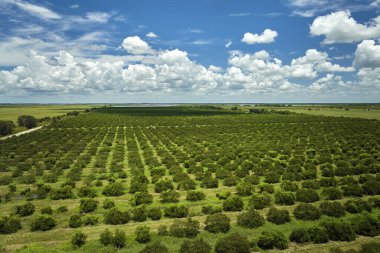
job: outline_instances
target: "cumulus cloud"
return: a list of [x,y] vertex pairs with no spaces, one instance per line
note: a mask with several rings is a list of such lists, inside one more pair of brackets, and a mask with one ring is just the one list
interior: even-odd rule
[[154,52],[150,46],[138,36],[132,36],[124,39],[122,43],[122,47],[129,53],[138,55],[139,54],[151,54]]
[[371,24],[365,25],[361,24],[356,21],[351,15],[350,11],[339,11],[324,16],[320,16],[315,19],[310,27],[310,34],[314,36],[326,36],[323,42],[324,44],[341,43],[347,43],[364,40],[365,39],[377,38],[380,37],[380,16],[372,20]]
[[355,57],[353,65],[357,68],[380,68],[380,45],[376,45],[375,41],[373,40],[364,40],[358,45],[355,53]]
[[243,38],[241,41],[248,44],[263,43],[272,43],[278,35],[278,33],[277,32],[270,29],[265,29],[263,33],[259,35],[260,34],[253,34],[249,32],[245,33]]

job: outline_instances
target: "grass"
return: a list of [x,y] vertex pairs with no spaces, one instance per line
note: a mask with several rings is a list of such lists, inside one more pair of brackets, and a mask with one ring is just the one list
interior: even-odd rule
[[23,115],[32,115],[38,119],[46,117],[51,117],[64,115],[71,111],[83,111],[90,108],[95,107],[94,105],[63,105],[0,105],[0,120],[5,120],[12,121],[16,123],[18,116]]

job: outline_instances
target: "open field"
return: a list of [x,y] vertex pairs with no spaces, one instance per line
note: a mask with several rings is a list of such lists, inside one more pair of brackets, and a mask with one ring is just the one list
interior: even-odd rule
[[371,104],[369,105],[325,105],[303,106],[294,106],[283,108],[273,107],[270,109],[281,110],[287,110],[293,112],[306,114],[313,115],[332,116],[337,117],[347,117],[358,118],[375,119],[380,120],[380,104]]
[[18,116],[23,115],[31,115],[39,119],[41,118],[48,117],[62,116],[71,111],[83,111],[90,108],[95,107],[94,105],[76,105],[72,104],[68,105],[63,104],[61,105],[0,105],[0,120],[8,120],[17,123]]
[[[179,237],[173,228],[173,222],[189,217],[200,224],[194,236],[204,239],[213,249],[219,240],[235,232],[248,237],[252,251],[279,252],[329,252],[330,248],[357,249],[364,243],[380,241],[380,121],[359,118],[334,117],[300,114],[248,114],[244,112],[203,107],[182,107],[104,108],[74,116],[66,117],[32,133],[0,141],[0,212],[3,217],[13,216],[20,220],[21,228],[8,234],[0,233],[0,247],[9,252],[115,252],[113,246],[103,246],[99,241],[100,234],[108,227],[113,231],[118,228],[127,234],[127,247],[117,250],[121,252],[140,252],[147,244],[135,241],[135,229],[143,225],[150,227],[151,241],[163,243],[171,252],[177,252],[188,235]],[[326,228],[322,223],[345,220],[348,238],[328,238],[328,242],[320,243],[307,242],[303,243],[289,242],[289,236],[296,228]],[[286,239],[286,249],[266,249],[259,243],[263,231],[279,231]],[[211,212],[225,214],[230,220],[231,229],[222,233],[211,233],[206,225]],[[56,225],[47,231],[31,231],[31,225],[43,209]],[[314,219],[303,220],[295,212],[303,202],[314,207],[320,215]],[[272,206],[289,214],[290,219],[276,225],[268,213]],[[83,247],[74,249],[70,241],[76,231],[81,231],[88,236],[87,242]],[[31,202],[35,210],[27,215],[15,214],[16,206]],[[255,214],[259,222],[247,228],[248,221],[239,222],[247,212]],[[374,223],[364,232],[358,228],[356,220],[370,219]],[[80,200],[94,199],[95,207],[90,210],[85,210]],[[158,235],[158,229],[163,225],[167,226],[168,235]],[[115,205],[114,209],[104,206],[105,200],[112,200]],[[323,206],[334,203],[334,211],[330,212]],[[79,217],[80,222],[72,223],[73,217]],[[88,220],[95,220],[92,225],[84,223]],[[119,216],[125,219],[111,221]],[[47,207],[51,207],[52,212],[46,212]]]

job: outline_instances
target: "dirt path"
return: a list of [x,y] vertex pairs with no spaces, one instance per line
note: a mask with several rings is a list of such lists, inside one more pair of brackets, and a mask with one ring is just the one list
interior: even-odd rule
[[25,134],[41,129],[44,126],[37,126],[39,127],[32,128],[21,132],[6,136],[0,138],[0,140],[4,140],[11,137],[15,136],[19,136]]

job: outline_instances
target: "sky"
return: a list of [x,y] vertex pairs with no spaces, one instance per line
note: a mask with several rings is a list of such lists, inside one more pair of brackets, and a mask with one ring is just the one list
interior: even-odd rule
[[380,102],[380,0],[169,0],[67,0],[63,1],[29,0],[0,0],[0,103],[326,103],[360,103]]

